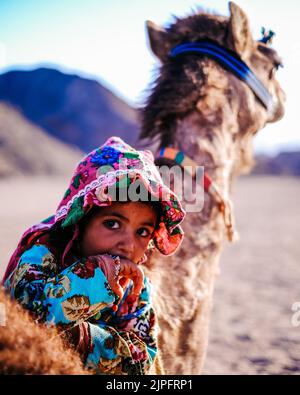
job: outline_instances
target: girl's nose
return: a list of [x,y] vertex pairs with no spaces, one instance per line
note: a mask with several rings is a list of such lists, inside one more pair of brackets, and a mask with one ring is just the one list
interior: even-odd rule
[[119,249],[122,254],[125,254],[128,259],[132,259],[135,250],[135,246],[134,235],[133,236],[130,232],[125,234],[122,237],[122,239],[119,244]]

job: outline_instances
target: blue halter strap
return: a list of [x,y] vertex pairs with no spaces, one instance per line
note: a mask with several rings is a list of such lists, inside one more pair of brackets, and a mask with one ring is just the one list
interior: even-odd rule
[[271,95],[267,89],[259,79],[255,75],[247,65],[247,64],[235,55],[232,55],[229,50],[215,43],[208,41],[201,41],[203,42],[187,43],[181,44],[173,48],[170,53],[170,57],[176,57],[183,54],[196,54],[205,55],[212,58],[230,71],[240,79],[246,83],[265,107],[269,113],[272,113],[274,108],[274,101]]

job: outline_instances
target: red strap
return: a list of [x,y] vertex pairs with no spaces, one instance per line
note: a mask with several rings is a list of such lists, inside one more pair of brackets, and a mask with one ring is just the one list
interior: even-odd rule
[[204,172],[204,190],[207,192],[209,192],[209,189],[212,183],[212,180],[207,173]]

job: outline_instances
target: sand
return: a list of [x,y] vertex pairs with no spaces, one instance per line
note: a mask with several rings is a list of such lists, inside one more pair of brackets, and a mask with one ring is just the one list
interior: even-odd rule
[[295,302],[300,302],[300,289],[299,285],[300,275],[300,209],[299,205],[300,189],[300,178],[252,177],[239,180],[234,193],[235,213],[241,240],[234,245],[226,244],[220,265],[221,273],[216,282],[213,314],[212,312],[210,341],[205,369],[205,374],[300,374],[300,326],[294,327],[291,322],[294,312],[290,309]]
[[[294,178],[262,177],[256,176],[239,179],[233,191],[237,226],[241,239],[235,245],[225,244],[220,267],[220,274],[216,280],[214,305],[212,314],[210,340],[204,372],[206,374],[300,374],[300,318],[298,326],[292,326],[292,305],[296,302],[300,302],[300,209],[299,205],[300,189],[300,179]],[[54,211],[67,186],[67,179],[62,177],[37,177],[33,178],[0,180],[1,203],[0,208],[0,277],[3,273],[5,266],[23,231],[32,224],[51,215]]]

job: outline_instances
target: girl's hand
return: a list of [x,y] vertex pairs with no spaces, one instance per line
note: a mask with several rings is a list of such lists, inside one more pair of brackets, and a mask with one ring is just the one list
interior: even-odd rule
[[144,281],[144,274],[141,268],[136,264],[131,261],[126,259],[120,258],[118,265],[112,256],[106,254],[104,255],[98,255],[89,257],[89,260],[96,263],[103,271],[113,292],[115,292],[121,300],[124,293],[124,289],[130,280],[134,281],[133,282],[133,286],[131,294],[133,298],[137,298],[142,290]]

